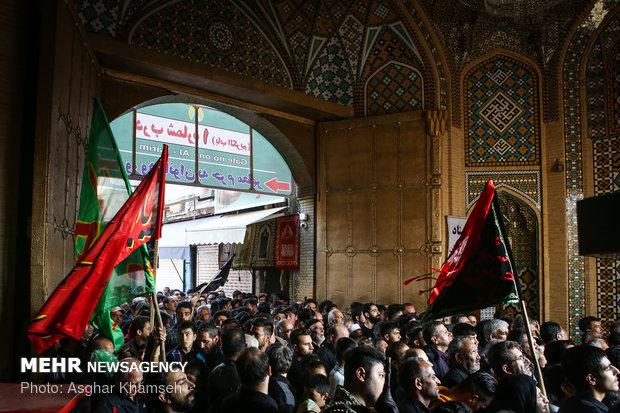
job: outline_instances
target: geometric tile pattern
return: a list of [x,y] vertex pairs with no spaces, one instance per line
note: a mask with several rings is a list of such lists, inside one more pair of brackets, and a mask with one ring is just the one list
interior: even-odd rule
[[363,24],[358,21],[354,16],[349,15],[338,29],[340,37],[342,40],[350,65],[353,76],[356,77],[359,69],[359,59],[364,28]]
[[74,0],[75,5],[80,19],[85,29],[90,32],[97,33],[104,36],[112,38],[116,37],[117,28],[117,24],[121,7],[119,0],[98,0],[94,2],[86,0]]
[[605,90],[604,85],[605,76],[604,73],[604,60],[602,47],[599,40],[595,41],[592,47],[588,62],[586,80],[587,78],[587,92],[588,99],[586,99],[588,119],[588,137],[593,138],[598,138],[606,135],[605,102],[609,97],[609,93]]
[[[435,85],[435,80],[430,76],[425,80],[426,94],[426,104],[427,108],[432,109],[436,108],[444,110],[448,108],[448,85],[446,72],[450,69],[445,67],[440,55],[436,40],[432,37],[428,27],[424,20],[420,17],[420,13],[411,1],[403,0],[403,3],[412,18],[417,29],[421,32],[421,36],[429,50],[433,59],[432,63],[438,76],[438,85]],[[430,61],[422,55],[422,60],[426,69],[430,66]],[[433,91],[439,89],[439,102],[435,102]],[[408,28],[408,33],[413,33],[412,29]]]
[[[356,116],[362,116],[366,110],[364,89],[369,81],[384,65],[394,61],[417,70],[424,86],[420,100],[428,109],[447,108],[447,69],[423,14],[406,0],[403,8],[387,0],[334,1],[330,0],[212,0],[205,2],[134,0],[73,0],[86,30],[155,51],[205,64],[291,89],[305,91],[311,95],[353,107]],[[413,105],[408,100],[401,106],[409,110]],[[382,96],[387,103],[392,96]],[[327,62],[325,71],[320,65]]]
[[[552,8],[537,13],[527,18],[498,18],[484,8],[492,4],[499,4],[499,1],[467,0],[463,1],[445,0],[415,0],[430,22],[446,58],[452,81],[451,89],[452,121],[455,126],[459,127],[468,114],[461,112],[467,92],[460,81],[464,68],[491,50],[499,48],[513,51],[533,61],[538,67],[542,76],[542,111],[545,122],[558,121],[560,114],[560,90],[557,86],[560,82],[561,60],[567,38],[571,36],[575,23],[581,23],[576,19],[583,16],[584,8],[591,7],[593,2],[579,1],[564,1],[546,2],[528,1],[500,2],[504,4],[525,4],[533,10],[539,5],[551,4]],[[406,5],[414,3],[414,0],[403,0]]]
[[[610,86],[604,92],[606,96],[606,113],[605,117],[607,120],[607,135],[620,134],[620,41],[618,41],[615,48],[613,49],[614,55],[610,56],[609,63],[605,71],[606,84]],[[602,75],[599,79],[603,80]]]
[[529,201],[540,211],[541,207],[540,171],[502,171],[492,172],[466,172],[466,208],[468,211],[477,200],[488,180],[492,180],[497,189],[506,188],[520,195]]
[[581,99],[580,89],[581,85],[579,78],[581,60],[587,43],[591,36],[592,32],[583,28],[578,28],[570,41],[563,69],[564,116],[565,146],[566,205],[567,219],[567,247],[568,269],[569,311],[569,335],[573,341],[580,342],[580,332],[578,326],[579,319],[585,316],[586,305],[585,300],[585,261],[579,254],[576,209],[576,202],[583,198],[583,148],[581,128],[581,115],[580,111]]
[[466,75],[465,82],[467,89],[467,96],[465,108],[465,134],[466,166],[531,166],[540,164],[540,128],[537,75],[531,68],[507,56],[496,56],[471,69]]
[[520,105],[500,90],[498,90],[477,112],[478,116],[484,120],[488,124],[496,130],[499,134],[503,134],[525,111]]
[[[498,190],[500,207],[515,262],[516,271],[521,288],[523,300],[526,304],[529,316],[538,320],[540,307],[539,280],[539,244],[538,239],[539,233],[537,216],[531,208],[515,197],[501,190]],[[513,303],[514,310],[521,311]]]
[[351,105],[353,100],[353,83],[350,76],[350,72],[347,68],[347,59],[342,48],[338,43],[337,38],[333,37],[320,53],[308,75],[307,79],[306,94],[329,101],[339,103],[346,105]]
[[[620,19],[617,14],[607,22],[605,27],[601,27],[601,32],[593,43],[588,59],[586,99],[587,105],[588,137],[593,139],[594,193],[598,195],[611,193],[620,189],[620,140],[617,136],[620,132],[620,88]],[[604,327],[609,327],[610,323],[620,317],[620,286],[619,281],[620,261],[605,259],[596,259],[597,285],[597,301],[598,315],[602,320]]]
[[393,112],[400,112],[419,109],[423,108],[423,90],[422,77],[418,71],[410,67],[395,62],[391,62],[372,76],[368,81],[365,89],[366,107],[365,113],[374,115]]
[[[392,27],[384,27],[376,32],[372,42],[369,36],[364,44],[366,49],[363,54],[367,59],[362,61],[363,69],[361,78],[365,79],[362,104],[363,108],[362,113],[368,114],[396,112],[422,108],[424,91],[422,73],[422,65],[415,52]],[[402,102],[397,101],[402,98]]]
[[205,3],[193,2],[173,3],[152,14],[136,27],[130,40],[132,44],[167,54],[212,65],[231,72],[242,74],[280,86],[291,88],[292,84],[286,67],[277,52],[268,41],[247,18],[230,4],[218,1]]
[[420,70],[422,64],[416,55],[416,51],[412,50],[399,34],[390,27],[382,27],[384,28],[376,32],[376,36],[374,41],[367,40],[364,44],[365,49],[362,54],[367,57],[367,61],[362,61],[363,69],[363,78],[368,79],[373,76],[379,70],[383,68],[387,62],[393,61],[402,63],[414,68]]
[[[620,190],[620,137],[614,136],[593,141],[594,155],[595,195],[609,194]],[[620,316],[620,260],[602,259],[597,259],[597,299],[599,312],[598,316],[602,318],[603,323],[606,327]]]

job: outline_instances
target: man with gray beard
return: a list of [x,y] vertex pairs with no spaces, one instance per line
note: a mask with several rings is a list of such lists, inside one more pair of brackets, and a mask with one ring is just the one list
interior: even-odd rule
[[324,332],[324,328],[323,324],[320,320],[316,319],[311,319],[305,322],[304,328],[308,330],[312,339],[315,354],[323,343],[325,339]]
[[480,369],[480,356],[478,350],[478,346],[473,338],[466,336],[456,336],[450,343],[448,347],[449,363],[451,368],[442,379],[442,383],[445,387],[450,388],[462,382],[466,378]]

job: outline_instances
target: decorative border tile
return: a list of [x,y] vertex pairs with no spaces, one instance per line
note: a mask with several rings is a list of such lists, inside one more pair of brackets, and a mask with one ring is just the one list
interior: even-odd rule
[[486,183],[489,179],[493,180],[496,188],[509,188],[530,201],[540,212],[541,208],[540,171],[500,171],[498,172],[466,172],[466,209],[469,210],[481,193]]

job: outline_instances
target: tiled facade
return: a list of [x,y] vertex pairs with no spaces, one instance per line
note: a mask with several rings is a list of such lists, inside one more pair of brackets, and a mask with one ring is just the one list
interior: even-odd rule
[[[449,153],[464,153],[464,160],[451,158],[454,181],[448,183],[454,210],[469,210],[488,177],[495,181],[505,206],[519,211],[537,225],[524,232],[514,232],[517,242],[522,280],[527,280],[523,293],[540,303],[543,247],[549,244],[543,220],[551,197],[564,203],[567,264],[558,279],[567,285],[569,330],[572,337],[578,339],[577,320],[595,307],[606,323],[619,316],[618,278],[620,267],[617,261],[599,260],[595,263],[596,304],[588,303],[586,261],[578,253],[576,202],[584,197],[612,192],[620,188],[619,154],[620,112],[618,78],[620,71],[620,27],[614,2],[606,2],[603,8],[608,14],[602,21],[591,11],[592,1],[579,0],[561,2],[525,19],[492,17],[463,3],[449,0],[365,0],[361,1],[289,0],[282,1],[256,0],[193,2],[161,2],[106,0],[73,0],[86,30],[141,47],[208,65],[353,108],[356,117],[439,108],[448,109],[453,139]],[[308,249],[300,252],[303,276],[293,277],[291,296],[298,298],[312,295],[314,253]],[[546,154],[561,146],[559,167],[564,175],[562,188],[544,187],[556,158],[546,158]],[[302,247],[307,248],[313,238],[313,196],[299,197],[299,211],[310,214],[308,231],[302,231]],[[510,223],[521,225],[515,216]]]
[[465,107],[466,166],[531,166],[540,164],[540,129],[538,87],[538,80],[536,74],[530,67],[508,56],[497,56],[474,67],[466,74],[464,83],[467,95]]

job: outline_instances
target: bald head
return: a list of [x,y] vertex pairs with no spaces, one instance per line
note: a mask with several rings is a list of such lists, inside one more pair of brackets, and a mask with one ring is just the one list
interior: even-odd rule
[[349,332],[347,328],[342,324],[337,324],[332,326],[327,330],[326,337],[330,344],[335,345],[337,341],[341,338],[345,337],[349,337]]
[[427,362],[430,362],[428,357],[426,353],[420,348],[412,347],[405,352],[403,356],[403,359],[412,358],[412,357],[417,358],[419,358]]

